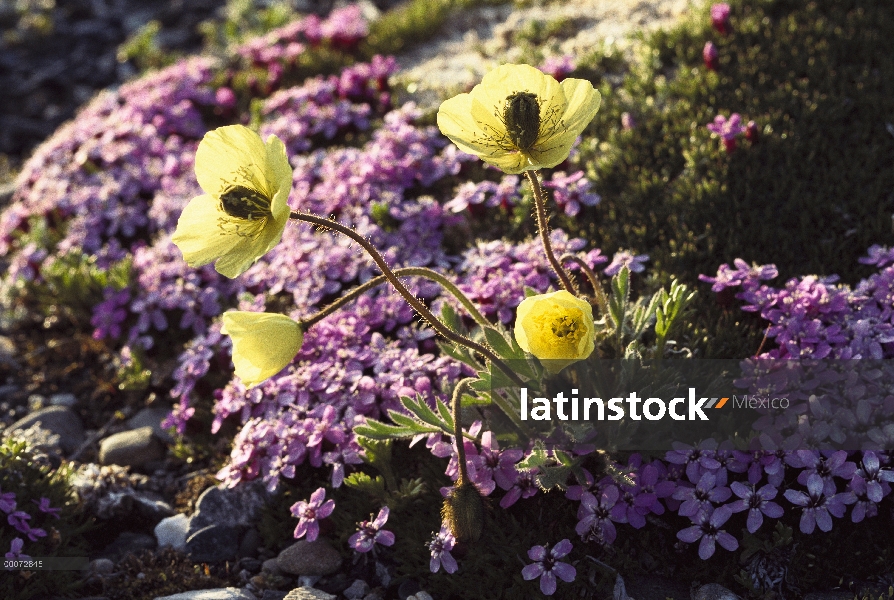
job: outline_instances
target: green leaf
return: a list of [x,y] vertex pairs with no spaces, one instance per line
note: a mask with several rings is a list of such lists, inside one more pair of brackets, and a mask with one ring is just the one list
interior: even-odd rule
[[451,430],[453,429],[453,420],[450,407],[445,403],[439,399],[436,399],[436,405],[439,413],[441,417]]
[[610,316],[616,329],[620,331],[626,319],[626,312],[629,295],[629,271],[626,267],[622,267],[621,271],[611,279],[612,294],[609,301]]
[[358,425],[353,428],[354,435],[367,437],[372,439],[383,440],[413,437],[417,433],[412,430],[404,427],[388,425],[374,420],[367,420],[366,425]]
[[438,340],[437,344],[440,350],[445,354],[477,370],[481,368],[481,364],[473,357],[469,350],[463,347],[458,347],[448,342]]
[[461,319],[460,318],[454,309],[449,303],[445,302],[442,306],[441,313],[441,319],[445,326],[446,326],[451,330],[457,333],[461,333],[462,327]]
[[517,469],[522,470],[529,470],[535,468],[539,468],[547,464],[549,460],[546,450],[542,442],[538,440],[532,449],[529,455],[522,459],[516,466]]
[[537,483],[542,490],[548,491],[554,488],[565,489],[568,478],[571,472],[571,468],[564,466],[552,466],[543,468],[543,470],[537,474],[536,479]]
[[433,426],[440,429],[446,428],[446,425],[433,410],[429,407],[425,401],[418,396],[414,399],[404,396],[400,398],[405,408],[420,420]]
[[496,353],[502,358],[508,360],[513,360],[524,359],[524,354],[519,347],[517,353],[512,343],[509,343],[503,333],[492,327],[484,327],[484,332],[487,342]]
[[396,424],[413,430],[417,433],[428,433],[440,431],[441,428],[429,426],[390,408],[388,411],[389,416]]

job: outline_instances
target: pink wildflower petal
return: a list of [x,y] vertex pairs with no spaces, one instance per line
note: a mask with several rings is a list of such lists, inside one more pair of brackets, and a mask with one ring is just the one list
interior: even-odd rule
[[527,565],[523,568],[522,573],[524,580],[531,580],[541,575],[544,571],[543,566],[539,563],[535,563]]

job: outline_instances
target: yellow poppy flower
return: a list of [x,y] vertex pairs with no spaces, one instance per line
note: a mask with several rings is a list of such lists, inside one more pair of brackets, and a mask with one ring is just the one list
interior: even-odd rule
[[257,133],[241,125],[220,127],[207,133],[199,144],[195,161],[195,171],[198,182],[205,194],[192,199],[182,212],[172,239],[190,266],[197,267],[216,260],[215,270],[232,279],[241,274],[279,242],[290,214],[287,199],[292,185],[292,172],[283,142],[271,134],[265,144]]
[[589,357],[595,348],[594,337],[595,328],[591,305],[566,291],[562,290],[556,292],[528,297],[518,307],[514,332],[516,341],[520,347],[542,361],[545,368],[552,373],[557,373],[572,363]]
[[490,72],[468,93],[456,96],[442,103],[436,118],[442,133],[464,151],[472,154],[510,174],[556,166],[567,158],[574,141],[592,119],[600,107],[601,97],[588,81],[570,78],[560,82],[531,66],[506,64]]
[[231,311],[223,313],[223,325],[221,332],[232,337],[232,359],[235,366],[235,373],[248,388],[254,387],[279,372],[291,362],[300,349],[303,342],[303,331],[300,323],[284,315],[279,314],[238,311]]

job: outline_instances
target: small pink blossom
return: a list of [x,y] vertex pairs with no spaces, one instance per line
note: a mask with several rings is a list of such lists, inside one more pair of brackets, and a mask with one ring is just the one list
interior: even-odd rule
[[393,545],[395,541],[394,533],[380,528],[387,522],[389,514],[389,508],[386,506],[381,509],[376,517],[373,521],[364,521],[359,524],[357,532],[350,537],[348,541],[349,545],[358,552],[364,553],[373,550],[375,544],[379,544],[383,546],[389,546]]
[[318,520],[328,517],[333,512],[335,504],[332,499],[324,501],[326,493],[324,488],[318,488],[311,496],[309,502],[301,501],[294,504],[290,510],[291,514],[300,520],[294,532],[295,539],[303,537],[306,533],[308,541],[315,541],[319,534],[319,525]]
[[729,21],[731,7],[726,3],[718,3],[713,5],[710,10],[711,22],[715,30],[724,35],[728,34],[731,29]]

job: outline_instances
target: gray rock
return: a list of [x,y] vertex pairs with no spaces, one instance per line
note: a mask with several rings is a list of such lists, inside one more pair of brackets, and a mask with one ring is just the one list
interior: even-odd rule
[[186,541],[189,518],[183,514],[178,514],[173,516],[163,519],[155,526],[154,533],[159,547],[171,547],[175,550],[183,552],[186,548]]
[[75,395],[70,393],[59,393],[50,396],[49,401],[50,405],[55,406],[62,406],[71,408],[73,406],[77,403],[77,399]]
[[169,517],[175,514],[175,510],[157,493],[146,491],[136,491],[132,494],[134,502],[133,505],[138,514],[153,522],[158,522],[162,519]]
[[225,523],[236,526],[253,526],[261,510],[269,499],[269,494],[264,487],[262,482],[255,482],[235,488],[220,489],[216,487],[212,487],[204,491],[196,502],[196,511],[190,519],[189,531],[190,535],[203,528],[213,524]]
[[186,550],[194,561],[203,562],[217,562],[235,558],[238,552],[239,542],[239,532],[237,527],[229,524],[217,524],[208,526],[188,536],[186,540]]
[[167,431],[161,427],[161,423],[167,418],[171,411],[170,407],[157,406],[159,407],[147,407],[140,410],[126,422],[128,428],[133,430],[148,426],[152,428],[153,432],[159,439],[168,444],[172,444],[176,441]]
[[283,600],[286,598],[287,592],[285,592],[274,590],[264,590],[263,594],[259,600]]
[[252,557],[257,556],[258,550],[262,543],[262,540],[260,535],[256,528],[252,527],[245,532],[240,543],[238,553],[240,557]]
[[63,406],[50,406],[34,412],[13,423],[7,430],[12,431],[18,429],[27,429],[38,422],[42,428],[60,436],[59,444],[66,453],[72,452],[80,446],[86,438],[80,417],[72,410]]
[[357,600],[361,599],[367,595],[370,589],[369,585],[365,581],[357,579],[349,587],[342,592],[345,597],[349,600]]
[[117,539],[103,550],[102,557],[107,558],[116,563],[122,558],[129,553],[138,553],[143,550],[153,550],[156,546],[156,541],[154,537],[149,535],[131,532],[121,532]]
[[301,540],[283,550],[276,559],[278,566],[284,573],[301,576],[328,575],[336,572],[341,565],[342,560],[340,555],[326,540],[318,539],[312,542]]
[[153,600],[257,600],[257,597],[249,592],[238,588],[229,587],[227,588],[222,588],[190,591],[162,597],[157,597]]
[[252,574],[256,574],[260,572],[262,568],[262,561],[258,559],[249,557],[243,557],[238,561],[238,565]]
[[111,573],[114,569],[114,563],[110,560],[106,558],[99,558],[90,562],[89,568],[90,572],[100,575],[105,575]]
[[154,435],[152,428],[147,426],[135,430],[116,433],[100,441],[99,458],[101,464],[112,464],[137,467],[162,458],[164,454],[164,446]]
[[271,558],[266,560],[262,564],[262,571],[264,571],[274,575],[279,575],[283,573],[279,566],[276,558]]
[[741,598],[733,592],[718,584],[707,584],[701,586],[691,594],[691,600],[741,600]]
[[336,600],[336,596],[311,587],[302,587],[291,590],[285,597],[284,600]]

